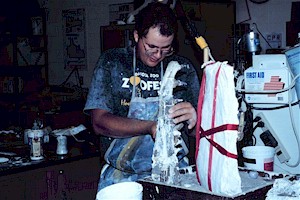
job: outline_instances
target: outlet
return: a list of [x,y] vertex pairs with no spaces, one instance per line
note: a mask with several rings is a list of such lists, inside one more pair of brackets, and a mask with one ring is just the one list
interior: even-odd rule
[[273,48],[280,48],[282,45],[282,33],[272,33],[270,34],[266,34],[266,38],[268,42],[272,47]]
[[275,131],[274,131],[266,118],[263,113],[261,113],[261,112],[257,114],[256,117],[260,117],[261,119],[260,121],[264,123],[264,126],[260,128],[264,131],[263,132],[260,136],[261,139],[266,146],[270,146],[275,148],[275,154],[278,158],[281,163],[288,162],[286,161],[290,160],[290,157],[287,151],[280,141]]
[[280,33],[274,33],[270,34],[267,34],[267,41],[270,42],[281,42],[282,40],[282,34]]

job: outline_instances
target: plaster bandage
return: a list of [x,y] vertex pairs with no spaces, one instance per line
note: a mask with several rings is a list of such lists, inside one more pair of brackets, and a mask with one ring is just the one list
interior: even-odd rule
[[232,196],[241,193],[241,179],[239,174],[237,158],[237,150],[236,145],[238,134],[238,102],[235,93],[233,67],[226,64],[226,62],[206,62],[199,95],[196,131],[196,170],[199,183],[206,189],[215,193],[224,194]]

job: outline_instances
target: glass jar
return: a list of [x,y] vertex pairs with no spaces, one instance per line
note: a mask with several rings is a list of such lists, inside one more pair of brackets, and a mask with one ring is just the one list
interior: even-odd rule
[[31,160],[39,160],[44,158],[43,155],[43,131],[41,130],[32,130],[28,132],[28,142],[30,146],[30,156]]

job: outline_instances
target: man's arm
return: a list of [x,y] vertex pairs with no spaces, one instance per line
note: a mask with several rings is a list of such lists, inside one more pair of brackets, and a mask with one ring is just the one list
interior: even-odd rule
[[169,111],[169,117],[174,119],[174,123],[177,124],[186,121],[188,125],[188,129],[193,129],[196,124],[197,120],[197,116],[195,108],[193,107],[191,103],[187,102],[182,102],[173,106]]
[[140,120],[123,117],[117,116],[112,114],[107,111],[99,109],[95,109],[91,111],[91,112],[93,128],[96,134],[100,134],[108,137],[119,138],[123,138],[141,135],[151,134],[155,139],[156,126],[156,122],[152,121]]

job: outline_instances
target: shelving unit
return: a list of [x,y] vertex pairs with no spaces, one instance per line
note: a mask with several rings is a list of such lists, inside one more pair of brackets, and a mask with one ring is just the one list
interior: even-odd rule
[[6,116],[4,121],[0,123],[0,129],[4,127],[1,126],[14,125],[21,126],[20,111],[24,98],[38,92],[48,84],[48,68],[47,45],[47,40],[45,18],[45,13],[43,9],[40,9],[37,16],[36,11],[33,16],[24,15],[20,14],[19,16],[4,16],[0,13],[1,20],[0,21],[0,111]]

